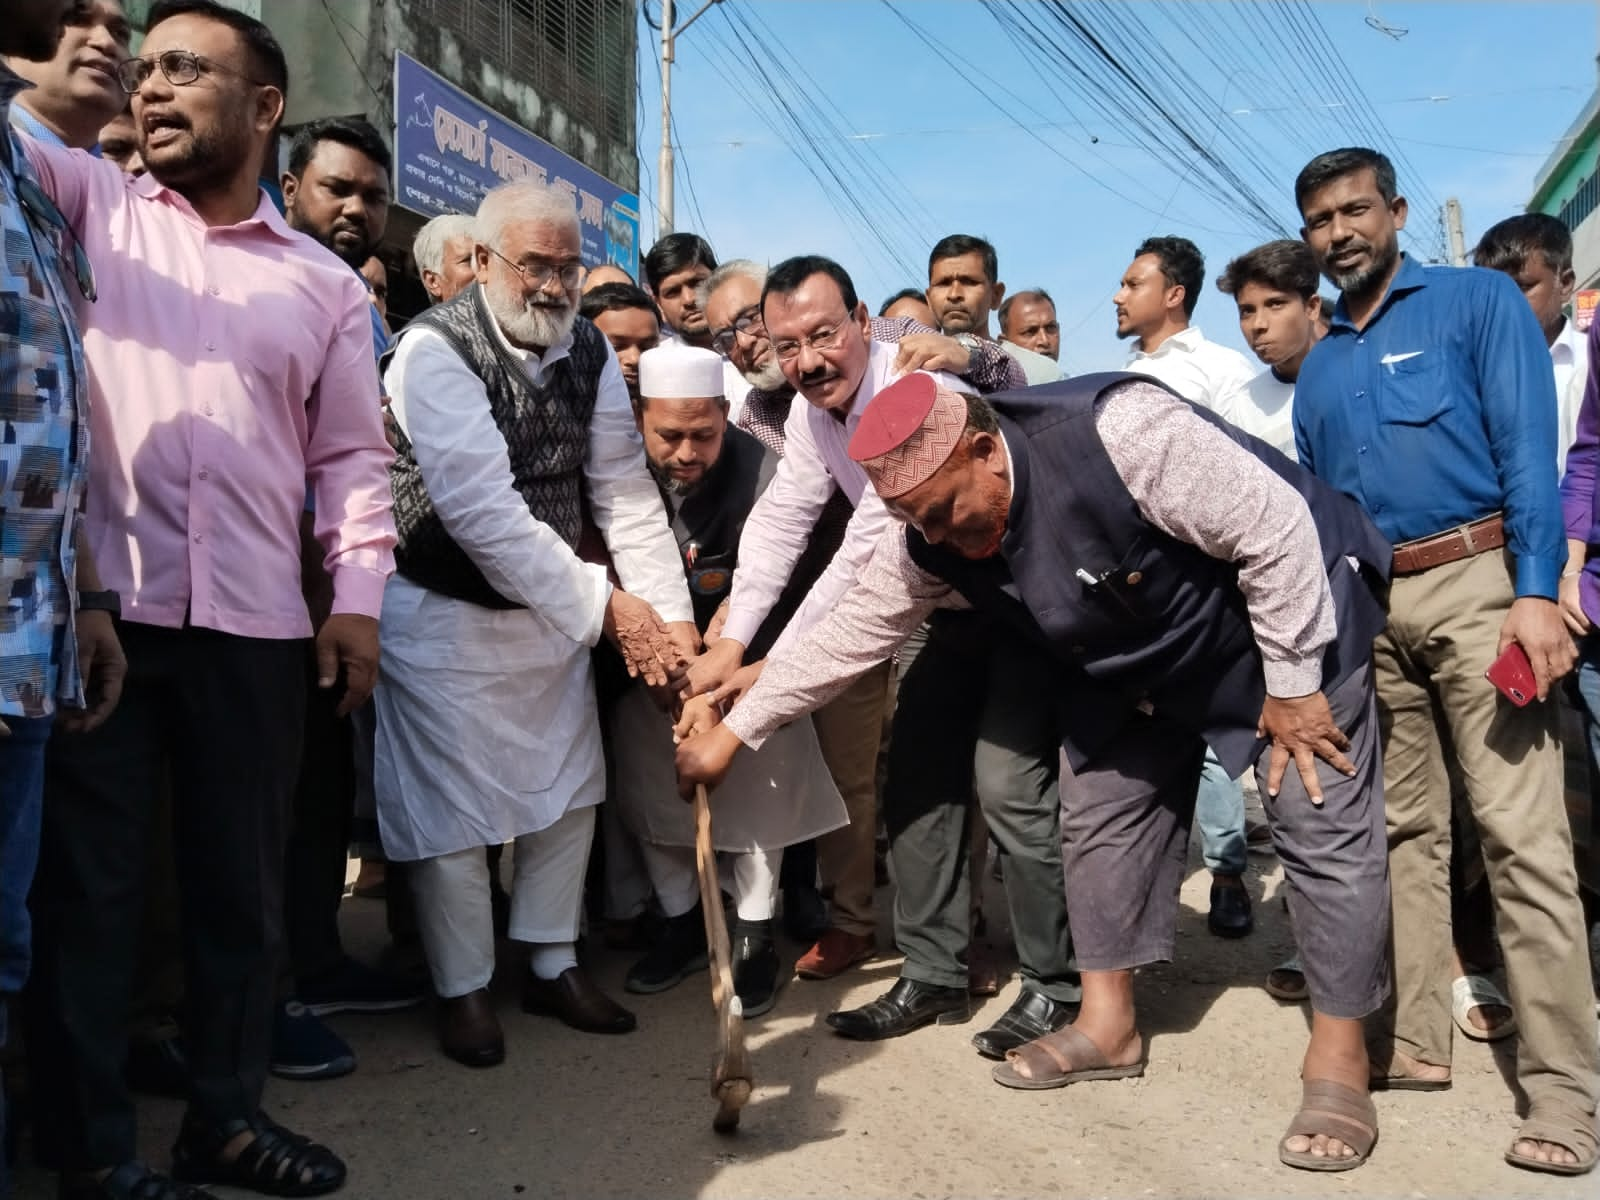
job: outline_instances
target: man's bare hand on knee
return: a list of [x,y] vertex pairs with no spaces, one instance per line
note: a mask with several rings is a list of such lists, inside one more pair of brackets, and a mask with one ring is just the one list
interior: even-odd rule
[[1356,768],[1343,752],[1349,749],[1349,739],[1335,723],[1325,696],[1321,691],[1300,697],[1290,698],[1267,697],[1256,733],[1272,740],[1268,776],[1268,794],[1273,797],[1278,796],[1289,762],[1293,759],[1312,804],[1323,804],[1322,788],[1316,769],[1316,761],[1319,757],[1347,776],[1354,776]]

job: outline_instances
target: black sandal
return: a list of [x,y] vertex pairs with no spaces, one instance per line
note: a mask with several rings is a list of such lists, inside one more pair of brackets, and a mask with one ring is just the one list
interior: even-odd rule
[[142,1163],[131,1161],[119,1166],[103,1179],[63,1175],[57,1195],[63,1200],[219,1200],[213,1193],[172,1179],[153,1171]]
[[[274,1196],[299,1197],[322,1195],[340,1188],[346,1180],[346,1166],[330,1149],[274,1123],[262,1112],[250,1120],[235,1120],[215,1129],[207,1129],[187,1118],[173,1150],[173,1178],[193,1184],[224,1184]],[[231,1162],[220,1161],[223,1148],[239,1134],[249,1131],[256,1135]]]

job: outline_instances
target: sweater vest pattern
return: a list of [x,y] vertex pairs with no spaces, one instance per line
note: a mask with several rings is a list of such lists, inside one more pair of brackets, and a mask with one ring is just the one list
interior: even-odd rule
[[[515,486],[533,516],[550,527],[571,547],[576,547],[583,521],[582,474],[588,450],[589,427],[607,354],[604,337],[586,318],[576,318],[569,354],[545,370],[543,383],[533,383],[520,360],[508,352],[496,330],[480,286],[474,286],[451,301],[432,308],[409,323],[396,338],[383,362],[386,367],[401,339],[414,328],[431,329],[442,337],[486,386],[492,418],[506,442]],[[523,607],[494,589],[471,558],[451,537],[434,508],[408,436],[397,430],[397,455],[390,472],[397,532],[396,565],[400,574],[420,586],[492,609]]]

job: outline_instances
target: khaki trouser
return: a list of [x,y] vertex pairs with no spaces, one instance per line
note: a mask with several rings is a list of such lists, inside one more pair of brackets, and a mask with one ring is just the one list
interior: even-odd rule
[[1553,700],[1517,709],[1483,677],[1496,655],[1500,629],[1514,597],[1512,559],[1505,552],[1490,552],[1393,581],[1389,624],[1374,645],[1374,667],[1385,742],[1384,773],[1393,906],[1394,1000],[1372,1024],[1374,1062],[1386,1065],[1392,1048],[1430,1065],[1451,1063],[1450,781],[1444,746],[1453,747],[1472,820],[1482,843],[1512,1003],[1519,1025],[1517,1077],[1533,1108],[1594,1112],[1597,1064],[1585,931],[1562,788],[1562,759]]
[[831,887],[832,926],[855,935],[874,935],[875,841],[877,811],[876,766],[884,709],[887,703],[890,665],[887,661],[874,668],[812,716],[822,755],[845,804],[850,824],[817,838],[818,869],[824,887]]

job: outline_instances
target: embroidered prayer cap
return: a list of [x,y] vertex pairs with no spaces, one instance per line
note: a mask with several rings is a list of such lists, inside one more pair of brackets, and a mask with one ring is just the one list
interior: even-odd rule
[[714,352],[680,343],[669,342],[646,351],[641,355],[638,366],[639,393],[643,399],[678,399],[721,398],[724,393],[724,359]]
[[851,458],[863,466],[879,495],[887,500],[901,496],[927,480],[942,467],[960,441],[967,424],[967,401],[958,393],[942,387],[928,374],[913,372],[878,392],[868,404],[847,449]]

